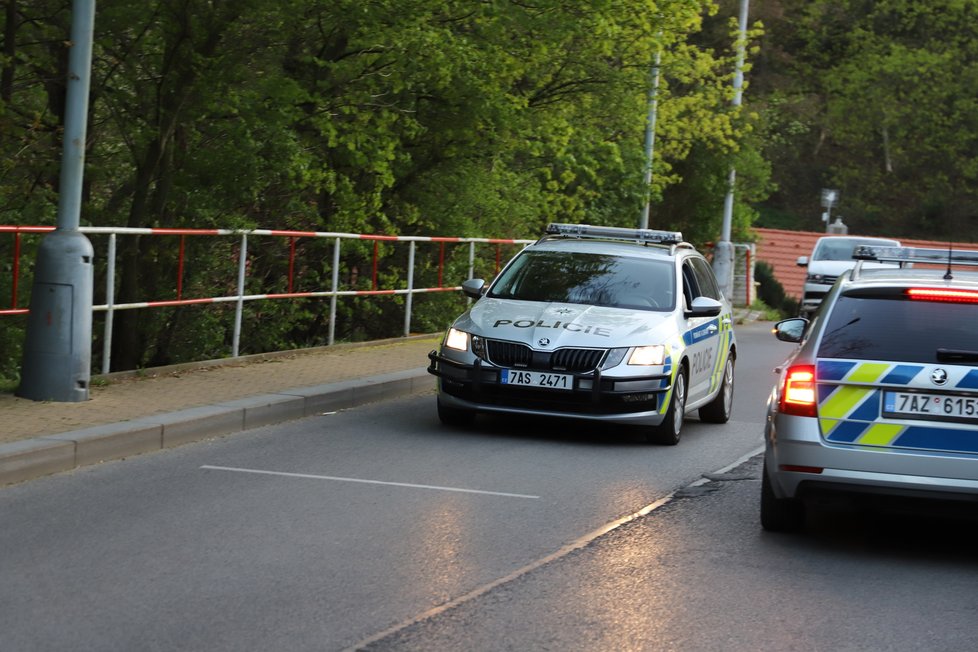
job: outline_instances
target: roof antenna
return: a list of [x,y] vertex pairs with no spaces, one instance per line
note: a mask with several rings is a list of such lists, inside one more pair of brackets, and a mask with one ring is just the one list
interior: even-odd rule
[[952,280],[953,278],[951,268],[952,256],[953,242],[949,242],[948,258],[947,263],[947,269],[945,274],[943,278],[945,280]]

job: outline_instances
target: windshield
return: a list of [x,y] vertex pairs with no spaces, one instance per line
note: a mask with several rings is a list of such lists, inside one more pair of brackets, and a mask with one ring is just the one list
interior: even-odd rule
[[951,356],[963,357],[965,353],[978,351],[978,329],[973,328],[978,319],[978,304],[957,304],[907,300],[898,296],[888,298],[842,296],[835,303],[818,349],[818,358],[848,358],[925,363],[947,361]]
[[851,261],[854,248],[861,245],[880,246],[899,246],[898,241],[892,240],[884,240],[860,238],[832,238],[820,241],[813,255],[813,260],[831,260],[840,261],[844,260]]
[[674,307],[676,285],[674,267],[671,262],[582,252],[525,251],[501,274],[488,293],[490,297],[531,301],[572,303],[644,310],[672,311]]

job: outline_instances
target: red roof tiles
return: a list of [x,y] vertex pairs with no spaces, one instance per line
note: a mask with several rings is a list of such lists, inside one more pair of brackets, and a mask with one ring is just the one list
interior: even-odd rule
[[[787,295],[800,299],[806,275],[806,268],[797,266],[796,260],[800,256],[809,256],[817,239],[827,234],[820,232],[794,231],[780,229],[754,228],[754,232],[758,238],[756,242],[756,259],[770,264],[773,268],[775,278],[781,283]],[[904,246],[913,246],[935,248],[947,248],[948,241],[935,241],[897,238]],[[978,249],[978,243],[953,243],[953,248]],[[879,237],[893,237],[888,235],[870,234],[849,234]]]

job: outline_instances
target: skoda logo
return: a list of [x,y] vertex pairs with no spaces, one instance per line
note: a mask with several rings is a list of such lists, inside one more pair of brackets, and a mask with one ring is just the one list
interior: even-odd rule
[[546,347],[550,345],[550,340],[547,338],[541,338],[538,342],[539,346],[544,347]]
[[944,369],[938,368],[932,371],[930,375],[931,381],[936,385],[943,385],[947,383],[948,377],[947,373]]

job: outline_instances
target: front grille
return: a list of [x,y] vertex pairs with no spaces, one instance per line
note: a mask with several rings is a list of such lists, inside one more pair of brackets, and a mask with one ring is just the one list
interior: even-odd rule
[[605,350],[583,349],[559,349],[553,352],[550,361],[551,369],[558,371],[562,371],[581,372],[590,371],[598,367],[604,356]]
[[806,280],[811,283],[823,285],[833,285],[839,276],[821,275],[812,275],[814,276],[809,276]]
[[487,359],[497,366],[504,367],[508,367],[527,368],[531,364],[533,351],[525,345],[509,342],[494,340],[485,340]]
[[607,352],[605,349],[588,349],[562,348],[552,352],[535,352],[529,347],[523,344],[496,340],[485,340],[485,350],[487,360],[498,367],[581,373],[591,372],[601,364]]

